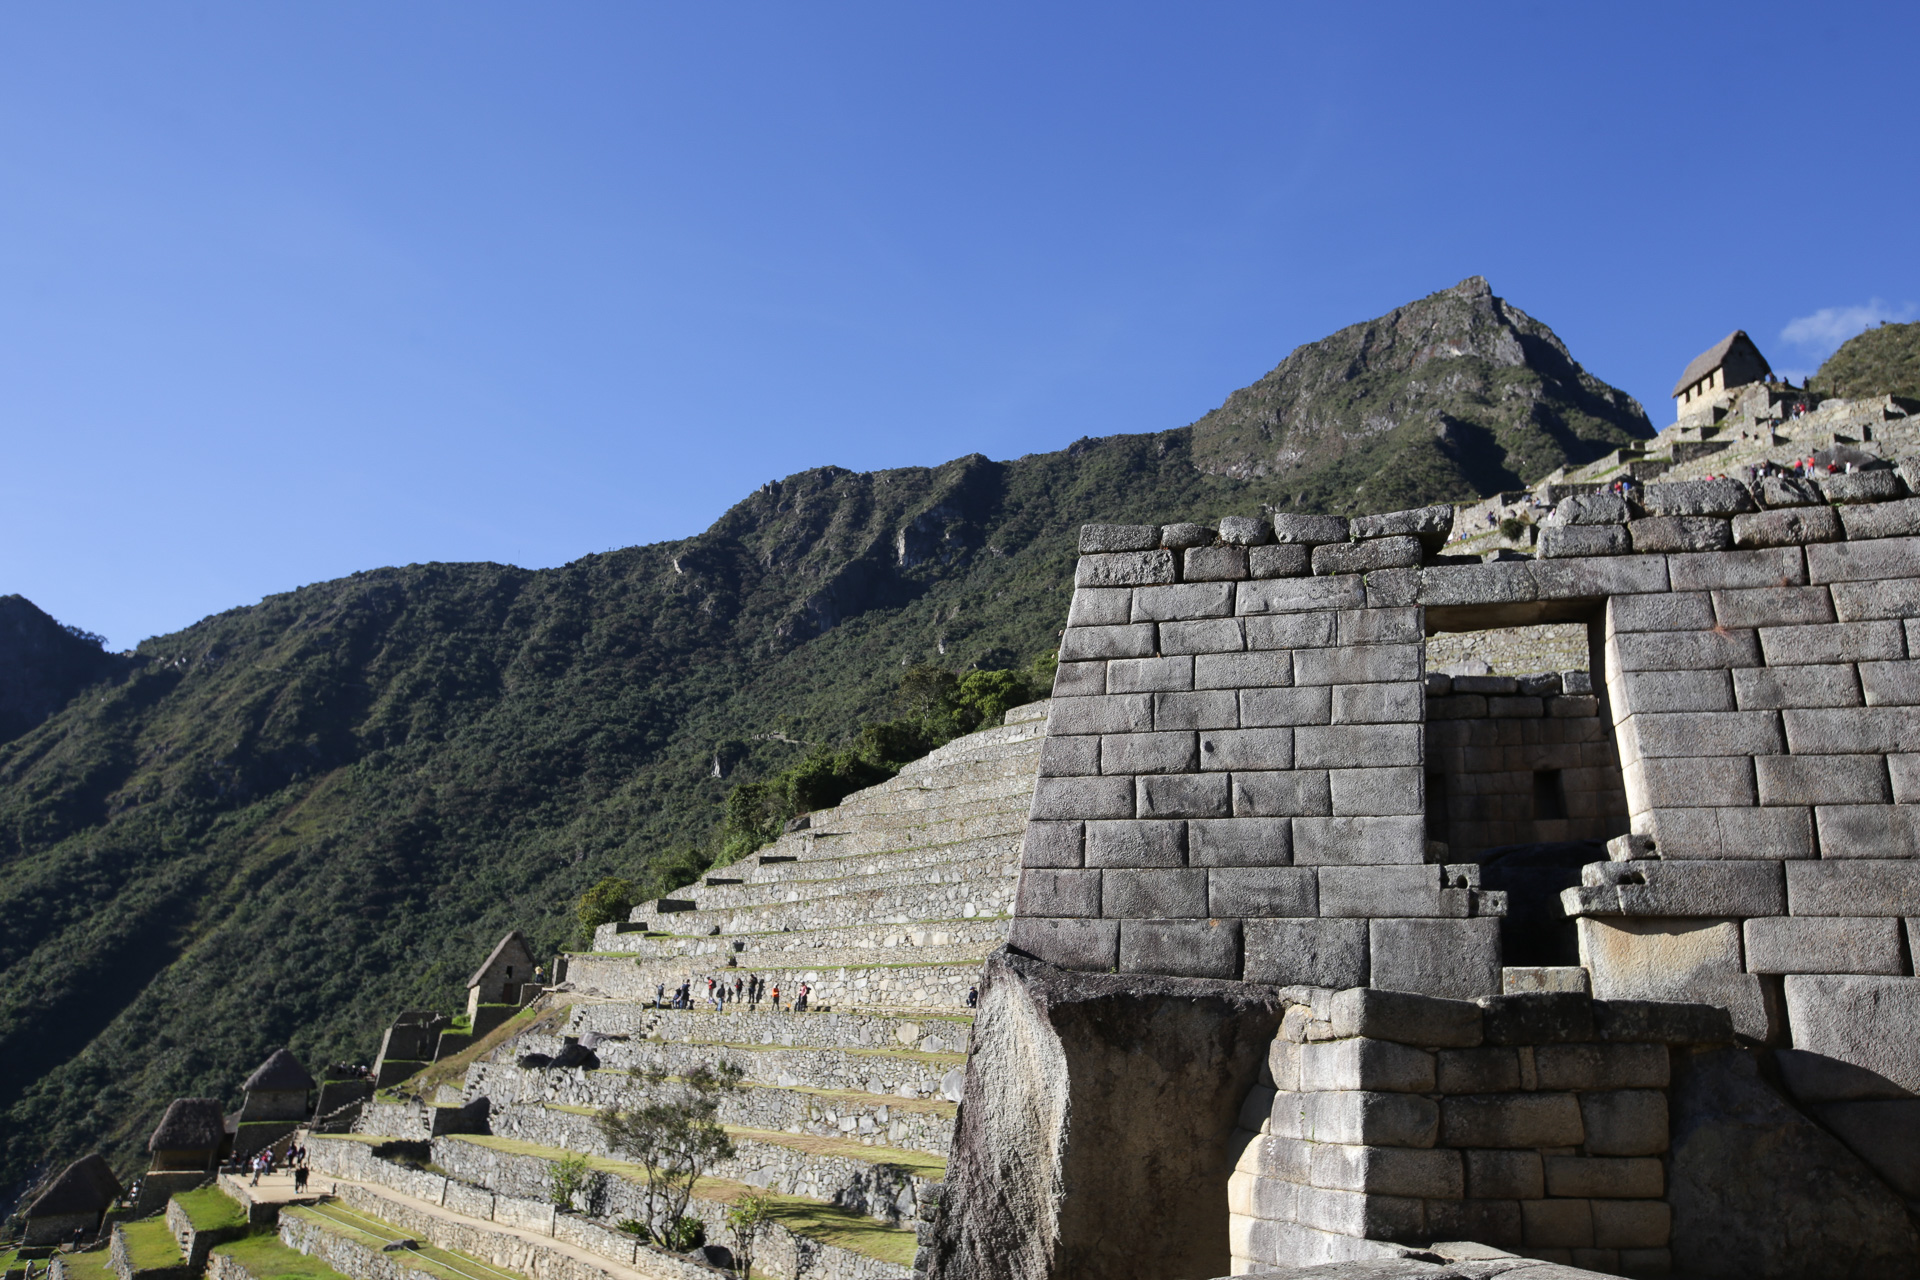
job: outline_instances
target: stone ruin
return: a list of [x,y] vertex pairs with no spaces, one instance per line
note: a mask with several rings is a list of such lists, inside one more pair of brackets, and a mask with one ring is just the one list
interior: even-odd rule
[[[1620,1275],[1920,1275],[1920,984],[1912,964],[1920,904],[1920,496],[1920,470],[1882,465],[1810,479],[1689,481],[1560,496],[1532,557],[1445,555],[1454,511],[1441,507],[1358,518],[1280,515],[1201,526],[1086,526],[1024,852],[1010,952],[989,962],[945,1203],[920,1269],[933,1276],[1239,1275],[1344,1260],[1523,1256]],[[1434,634],[1554,623],[1585,629],[1592,673],[1490,684],[1428,675],[1422,645]]]

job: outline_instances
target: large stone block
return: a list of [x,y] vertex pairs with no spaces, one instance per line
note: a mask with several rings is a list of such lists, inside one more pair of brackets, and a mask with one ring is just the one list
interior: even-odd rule
[[1201,978],[1234,978],[1239,976],[1240,949],[1240,925],[1238,920],[1186,919],[1164,920],[1132,919],[1121,921],[1119,968],[1122,973],[1142,973]]
[[1418,644],[1424,639],[1420,609],[1409,607],[1383,607],[1341,611],[1337,616],[1336,641],[1341,646],[1380,644]]
[[1182,522],[1163,526],[1161,530],[1161,545],[1177,552],[1196,547],[1212,545],[1216,539],[1215,530],[1199,523]]
[[1312,572],[1316,575],[1362,574],[1374,570],[1418,566],[1424,552],[1419,541],[1411,537],[1390,537],[1370,541],[1329,544],[1314,547],[1311,554]]
[[1754,762],[1761,805],[1819,805],[1874,804],[1890,802],[1891,796],[1884,758],[1878,755],[1796,755],[1757,757]]
[[1897,578],[1833,583],[1830,589],[1839,621],[1920,617],[1920,577],[1907,576]]
[[1125,820],[1086,822],[1085,866],[1093,867],[1140,868],[1184,866],[1187,843],[1187,823],[1176,820]]
[[1436,550],[1444,545],[1451,532],[1455,511],[1449,504],[1436,504],[1420,508],[1354,517],[1351,522],[1352,537],[1356,539],[1378,539],[1405,536],[1417,537]]
[[1364,920],[1307,918],[1291,919],[1249,919],[1243,921],[1246,981],[1278,985],[1305,985],[1336,988],[1359,986],[1367,980],[1367,928]]
[[1466,891],[1446,889],[1441,867],[1430,864],[1320,866],[1320,914],[1330,917],[1465,917],[1469,905]]
[[[1660,1159],[1645,1157],[1588,1157],[1550,1156],[1543,1161],[1547,1195],[1559,1197],[1620,1198],[1658,1198],[1664,1193],[1664,1170]],[[1663,1232],[1659,1243],[1666,1243]]]
[[1090,819],[1131,818],[1134,810],[1134,784],[1131,778],[1040,778],[1036,785],[1031,817],[1036,820],[1068,821]]
[[1893,620],[1880,620],[1783,627],[1762,627],[1759,633],[1763,653],[1769,666],[1854,662],[1903,658],[1906,654],[1901,625]]
[[1739,923],[1722,920],[1640,920],[1624,918],[1605,920],[1583,917],[1577,923],[1581,960],[1592,976],[1595,996],[1602,1001],[1670,1001],[1718,1005],[1730,1011],[1736,1033],[1754,1040],[1765,1042],[1775,1035],[1774,1017],[1759,977],[1742,972]]
[[1070,627],[1063,633],[1060,651],[1061,661],[1073,661],[1152,656],[1155,651],[1155,631],[1152,624],[1129,624],[1116,626]]
[[1690,760],[1667,758],[1629,759],[1623,763],[1622,773],[1631,812],[1640,814],[1650,809],[1708,805],[1727,806],[1753,805],[1757,802],[1751,757],[1707,757]]
[[1772,1056],[1792,1097],[1802,1104],[1883,1099],[1912,1099],[1912,1093],[1873,1071],[1808,1050],[1779,1048]]
[[1473,1048],[1480,1044],[1483,1032],[1481,1007],[1469,1000],[1431,997],[1409,992],[1365,987],[1337,991],[1329,1001],[1328,1018],[1337,1037],[1364,1037],[1432,1048]]
[[1156,869],[1126,870],[1116,869],[1103,872],[1085,872],[1077,874],[1102,876],[1101,909],[1097,914],[1116,919],[1191,919],[1208,917],[1208,871],[1200,869]]
[[1521,1084],[1517,1051],[1513,1047],[1500,1046],[1469,1049],[1452,1049],[1437,1051],[1436,1090],[1444,1094],[1473,1094],[1517,1091]]
[[1822,858],[1920,858],[1920,807],[1908,805],[1865,804],[1861,805],[1820,806],[1815,810]]
[[1585,1133],[1584,1145],[1588,1154],[1606,1156],[1653,1156],[1666,1151],[1669,1143],[1667,1095],[1659,1089],[1584,1092],[1578,1096]]
[[1352,535],[1348,518],[1336,516],[1276,513],[1270,518],[1273,536],[1278,543],[1313,545],[1348,541]]
[[1807,507],[1774,510],[1732,517],[1732,530],[1736,548],[1769,548],[1838,541],[1844,535],[1837,515],[1830,507]]
[[1498,993],[1500,986],[1500,947],[1498,918],[1467,919],[1372,919],[1369,926],[1370,982],[1380,988],[1451,998],[1467,998]]
[[1377,816],[1420,815],[1424,813],[1423,771],[1416,767],[1330,769],[1328,776],[1334,815],[1346,816]]
[[1421,645],[1417,644],[1363,645],[1345,648],[1298,650],[1294,652],[1294,683],[1301,685],[1350,684],[1389,681],[1419,682],[1422,676]]
[[1641,1043],[1671,1045],[1717,1045],[1732,1042],[1735,1034],[1727,1009],[1704,1003],[1612,999],[1594,1001],[1595,1026],[1604,1041],[1612,1043]]
[[1049,738],[1043,743],[1038,773],[1044,777],[1097,776],[1100,772],[1100,738],[1092,736],[1060,736]]
[[1897,473],[1891,469],[1878,469],[1836,473],[1816,477],[1815,482],[1827,502],[1835,504],[1879,503],[1904,497],[1905,490]]
[[1138,812],[1141,817],[1168,818],[1216,818],[1233,816],[1229,786],[1229,774],[1187,774],[1162,776],[1143,776],[1134,780],[1138,791]]
[[1435,1060],[1430,1052],[1391,1041],[1356,1037],[1303,1044],[1299,1057],[1300,1087],[1303,1091],[1326,1090],[1374,1090],[1396,1092],[1433,1093],[1435,1086]]
[[1235,817],[1268,817],[1323,816],[1331,814],[1330,788],[1326,771],[1313,770],[1283,770],[1279,771],[1245,771],[1233,775],[1232,792],[1232,810]]
[[1920,914],[1920,861],[1904,860],[1818,861],[1785,864],[1789,908],[1794,916],[1903,916]]
[[1537,555],[1545,559],[1574,557],[1609,556],[1628,554],[1632,547],[1627,528],[1622,525],[1585,525],[1558,527],[1550,525],[1540,531]]
[[1743,485],[1731,480],[1700,480],[1649,484],[1641,490],[1640,504],[1653,515],[1728,516],[1754,511],[1756,507],[1751,495]]
[[1485,1039],[1489,1045],[1548,1045],[1591,1041],[1596,1038],[1591,998],[1582,990],[1573,992],[1540,992],[1521,994],[1503,994],[1482,998]]
[[1010,924],[1009,946],[1060,968],[1104,973],[1112,970],[1116,964],[1119,930],[1118,921],[1083,919],[1045,919],[1021,916]]
[[1318,1187],[1387,1196],[1457,1199],[1462,1196],[1466,1180],[1460,1152],[1453,1150],[1362,1146],[1318,1143],[1310,1144],[1312,1184]]
[[1240,580],[1248,577],[1248,564],[1247,549],[1237,546],[1190,547],[1183,554],[1182,580],[1191,583]]
[[1806,549],[1808,580],[1817,583],[1829,583],[1909,578],[1913,576],[1915,564],[1920,564],[1920,538],[1883,538],[1871,541],[1821,544]]
[[1465,1151],[1467,1194],[1476,1199],[1539,1199],[1545,1195],[1543,1159],[1538,1152],[1512,1149],[1480,1149]]
[[1635,633],[1614,635],[1610,643],[1622,671],[1713,670],[1764,665],[1756,633],[1750,630]]
[[[1301,816],[1292,818],[1292,838],[1296,864],[1331,866],[1374,866],[1422,862],[1425,854],[1424,819],[1415,817],[1329,817]],[[1236,779],[1253,775],[1236,775]]]
[[1784,918],[1751,918],[1744,923],[1746,969],[1753,973],[1899,975],[1902,965],[1899,919],[1884,917],[1830,917]]
[[1712,597],[1708,592],[1662,592],[1613,596],[1607,601],[1607,624],[1615,633],[1633,633],[1653,631],[1687,631],[1709,629],[1715,625]]
[[1194,659],[1194,687],[1198,690],[1285,687],[1293,684],[1291,653],[1283,650],[1239,653],[1224,652],[1201,654]]
[[[1596,1251],[1618,1250],[1622,1268],[1629,1275],[1642,1273],[1663,1274],[1668,1270],[1670,1251],[1665,1247],[1671,1239],[1671,1208],[1660,1200],[1616,1200],[1596,1198],[1589,1201],[1593,1225],[1593,1241]],[[1646,1254],[1651,1265],[1643,1267],[1634,1260]]]
[[1536,1046],[1533,1052],[1537,1084],[1540,1089],[1581,1091],[1667,1087],[1670,1079],[1669,1049],[1661,1043],[1611,1043],[1607,1044],[1561,1044]]
[[1429,606],[1468,606],[1526,602],[1538,599],[1538,588],[1530,570],[1534,566],[1524,561],[1508,561],[1474,565],[1451,565],[1427,567],[1421,570],[1420,601]]
[[1665,556],[1650,554],[1631,554],[1570,560],[1537,560],[1526,564],[1540,600],[1603,598],[1618,594],[1659,592],[1670,588]]
[[1291,826],[1285,817],[1237,817],[1222,819],[1196,819],[1186,822],[1188,865],[1199,867],[1272,867],[1288,865],[1291,861]]
[[1098,696],[1106,693],[1106,662],[1099,660],[1094,661],[1064,662],[1058,665],[1052,692],[1054,698],[1084,696]]
[[1364,583],[1359,575],[1345,575],[1336,577],[1284,578],[1251,581],[1237,585],[1236,608],[1239,614],[1291,613],[1315,610],[1332,610],[1364,607],[1366,602]]
[[1786,897],[1780,863],[1769,860],[1640,861],[1593,863],[1582,869],[1582,884],[1593,887],[1614,886],[1623,913],[1630,916],[1663,917],[1751,916],[1785,914]]
[[1268,520],[1256,517],[1227,516],[1218,522],[1218,535],[1221,542],[1231,546],[1249,547],[1271,542],[1273,535],[1272,525]]
[[1160,526],[1097,524],[1086,524],[1081,526],[1079,537],[1079,550],[1083,555],[1090,554],[1151,551],[1159,547],[1160,540]]
[[1059,870],[1027,868],[1021,872],[1016,899],[1016,911],[1019,915],[1070,918],[1097,918],[1101,916],[1101,872],[1096,870]]
[[1191,732],[1155,732],[1105,735],[1100,740],[1101,773],[1111,775],[1192,773],[1198,766],[1196,735]]
[[1340,768],[1414,766],[1422,764],[1424,737],[1421,726],[1414,724],[1363,724],[1355,725],[1300,726],[1294,730],[1295,763],[1298,768]]
[[1632,548],[1641,553],[1666,553],[1711,552],[1732,548],[1733,542],[1730,521],[1724,517],[1666,516],[1633,520],[1628,527]]
[[1862,692],[1867,706],[1920,706],[1920,661],[1878,661],[1860,663],[1859,670]]
[[1862,699],[1855,668],[1851,665],[1783,665],[1739,669],[1731,673],[1736,700],[1742,709],[1793,709],[1852,707],[1861,705]]
[[1761,478],[1754,489],[1764,507],[1798,507],[1822,505],[1825,500],[1811,479],[1792,476],[1766,476]]
[[1293,767],[1293,729],[1281,727],[1206,731],[1198,735],[1200,767],[1207,770],[1287,770]]
[[1302,1187],[1297,1194],[1298,1224],[1356,1240],[1415,1239],[1422,1233],[1424,1222],[1424,1202],[1413,1198],[1354,1193],[1330,1188]]
[[1920,803],[1920,755],[1908,754],[1890,754],[1887,758],[1895,803],[1904,804]]
[[1234,613],[1235,585],[1227,582],[1198,583],[1145,587],[1134,591],[1132,605],[1132,622],[1182,621],[1229,616]]
[[1451,1147],[1490,1148],[1500,1149],[1579,1146],[1583,1140],[1582,1112],[1577,1098],[1569,1092],[1447,1096],[1441,1100],[1440,1144]]
[[1273,1123],[1276,1134],[1281,1131],[1283,1109],[1294,1108],[1299,1112],[1299,1136],[1312,1141],[1370,1146],[1432,1148],[1439,1129],[1439,1109],[1434,1102],[1417,1094],[1361,1091],[1335,1091],[1282,1095],[1276,1103]]
[[1836,619],[1828,587],[1814,586],[1715,591],[1711,593],[1715,621],[1722,626],[1735,628],[1795,626],[1833,623]]
[[1667,556],[1667,570],[1673,591],[1758,588],[1805,584],[1808,579],[1804,552],[1798,546],[1758,550],[1705,552],[1697,554],[1672,554]]
[[1912,536],[1920,533],[1920,499],[1909,498],[1900,501],[1869,505],[1850,505],[1839,509],[1848,540],[1858,540]]
[[1422,687],[1411,682],[1397,682],[1333,686],[1333,719],[1335,723],[1418,723],[1424,719],[1425,699]]
[[1652,828],[1662,860],[1721,859],[1803,859],[1815,856],[1811,811],[1804,807],[1748,808],[1664,808],[1651,811]]
[[1250,614],[1241,619],[1249,650],[1259,651],[1325,647],[1335,643],[1339,611],[1334,609],[1294,613]]
[[1247,553],[1249,578],[1256,579],[1294,578],[1308,575],[1310,568],[1310,550],[1306,546],[1283,544],[1250,547]]
[[1547,517],[1545,523],[1549,528],[1571,525],[1623,525],[1629,520],[1629,512],[1625,498],[1613,493],[1573,494],[1560,500]]
[[1194,659],[1189,656],[1174,656],[1114,660],[1107,664],[1107,693],[1126,694],[1166,691],[1187,691],[1193,688]]
[[1153,728],[1161,730],[1200,730],[1238,727],[1238,699],[1232,690],[1210,690],[1185,693],[1161,693],[1153,695]]
[[1731,674],[1725,671],[1662,671],[1621,673],[1614,711],[1616,716],[1646,712],[1706,711],[1730,711],[1735,709],[1734,686]]
[[1910,1030],[1920,1026],[1920,978],[1888,976],[1789,976],[1784,979],[1786,1005],[1795,1049],[1812,1052],[1868,1071],[1911,1094],[1920,1094],[1920,1040]]
[[1637,713],[1629,721],[1639,756],[1648,757],[1757,755],[1782,753],[1785,748],[1777,713],[1771,711],[1697,712]]
[[1174,553],[1164,550],[1083,555],[1077,563],[1075,581],[1077,587],[1114,587],[1174,583],[1178,577]]
[[1069,868],[1081,866],[1083,861],[1084,824],[1077,822],[1050,822],[1030,821],[1023,832],[1022,863],[1024,867]]
[[1317,878],[1313,869],[1290,867],[1229,867],[1211,869],[1208,873],[1208,914],[1217,917],[1308,917],[1317,915]]
[[1132,592],[1131,588],[1106,588],[1082,587],[1075,591],[1070,605],[1068,627],[1085,627],[1127,624],[1131,622]]

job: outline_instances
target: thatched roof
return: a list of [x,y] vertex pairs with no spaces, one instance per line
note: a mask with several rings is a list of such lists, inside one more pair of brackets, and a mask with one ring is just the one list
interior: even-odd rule
[[481,984],[489,969],[511,949],[516,949],[520,955],[524,956],[527,969],[525,980],[532,980],[532,953],[523,935],[515,929],[506,935],[469,979],[468,988]]
[[24,1215],[28,1218],[100,1213],[122,1194],[123,1189],[105,1160],[95,1152],[71,1163],[50,1186],[28,1206]]
[[148,1151],[153,1154],[163,1150],[195,1151],[216,1149],[222,1144],[226,1132],[224,1115],[219,1100],[204,1098],[183,1098],[172,1101],[149,1140]]
[[244,1091],[303,1092],[312,1090],[315,1086],[313,1079],[288,1049],[283,1047],[275,1050],[243,1084]]
[[1743,346],[1762,370],[1771,370],[1764,357],[1743,330],[1736,330],[1693,359],[1688,365],[1670,395],[1677,398],[1693,385],[1727,362],[1736,347]]

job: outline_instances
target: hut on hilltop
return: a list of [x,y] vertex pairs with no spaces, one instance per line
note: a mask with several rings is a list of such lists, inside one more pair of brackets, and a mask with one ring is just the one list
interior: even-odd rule
[[1728,392],[1738,387],[1771,378],[1772,372],[1766,359],[1743,330],[1736,330],[1693,359],[1686,368],[1671,393],[1679,419],[1710,415],[1716,406],[1725,407]]
[[57,1244],[70,1238],[78,1231],[85,1236],[96,1234],[105,1213],[123,1193],[123,1188],[107,1162],[95,1152],[73,1162],[26,1208],[23,1244],[30,1246]]
[[476,1036],[482,1035],[480,1005],[519,1005],[522,985],[533,982],[534,959],[526,940],[516,929],[507,934],[470,978],[467,1012]]
[[274,1051],[243,1084],[244,1100],[238,1118],[240,1123],[267,1121],[301,1121],[310,1115],[309,1100],[316,1083],[288,1048],[282,1047]]

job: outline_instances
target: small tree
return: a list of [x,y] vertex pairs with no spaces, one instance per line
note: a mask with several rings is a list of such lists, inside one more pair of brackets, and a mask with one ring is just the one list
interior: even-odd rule
[[650,1102],[631,1111],[608,1107],[597,1114],[596,1123],[612,1150],[631,1157],[643,1167],[646,1234],[660,1245],[680,1250],[689,1231],[683,1220],[696,1182],[714,1161],[733,1157],[735,1146],[716,1117],[721,1100],[740,1089],[745,1070],[734,1064],[701,1065],[677,1080],[660,1067],[636,1069],[631,1074],[645,1083]]
[[554,1163],[550,1177],[549,1198],[554,1205],[563,1210],[573,1210],[575,1195],[590,1192],[596,1176],[587,1157],[581,1153],[569,1152]]
[[755,1191],[743,1195],[728,1207],[725,1217],[733,1242],[732,1247],[735,1275],[742,1280],[750,1280],[757,1239],[772,1217],[773,1199],[763,1192]]
[[586,937],[590,940],[598,927],[607,923],[624,920],[641,899],[637,888],[631,881],[616,877],[607,877],[598,882],[581,897],[577,906],[577,916]]

